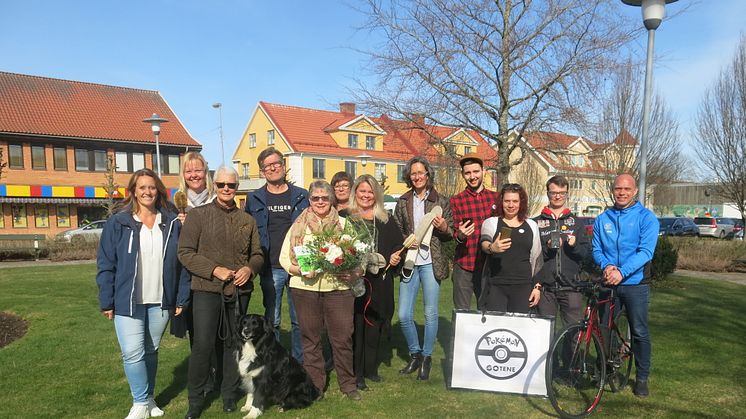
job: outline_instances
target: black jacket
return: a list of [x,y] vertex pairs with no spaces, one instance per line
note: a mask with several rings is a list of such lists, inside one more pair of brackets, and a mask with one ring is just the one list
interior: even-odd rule
[[[549,208],[545,207],[539,216],[535,218],[539,228],[544,260],[544,264],[540,273],[540,281],[551,288],[555,283],[560,286],[569,286],[573,284],[581,270],[584,261],[590,253],[591,246],[583,223],[578,221],[570,210],[566,208],[557,219]],[[562,246],[558,249],[549,249],[548,244],[551,231],[559,231],[562,236]],[[574,235],[576,239],[574,246],[570,246],[567,242],[568,235]]]

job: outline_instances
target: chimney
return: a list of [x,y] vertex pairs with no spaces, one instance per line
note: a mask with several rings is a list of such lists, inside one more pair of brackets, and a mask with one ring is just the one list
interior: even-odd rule
[[355,103],[349,102],[342,102],[339,104],[340,110],[340,112],[346,114],[350,114],[354,115],[356,111],[356,107]]

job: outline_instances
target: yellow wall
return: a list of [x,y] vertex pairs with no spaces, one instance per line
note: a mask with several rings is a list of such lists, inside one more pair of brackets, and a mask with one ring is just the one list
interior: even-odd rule
[[[267,130],[275,130],[275,143],[271,145],[283,153],[289,152],[290,150],[287,144],[281,136],[279,130],[274,127],[265,113],[258,105],[244,133],[234,154],[233,160],[239,160],[240,162],[237,168],[239,175],[243,174],[241,163],[249,163],[249,177],[253,179],[260,177],[260,172],[257,164],[256,159],[261,151],[270,146],[267,142]],[[256,147],[250,147],[250,134],[256,134]]]

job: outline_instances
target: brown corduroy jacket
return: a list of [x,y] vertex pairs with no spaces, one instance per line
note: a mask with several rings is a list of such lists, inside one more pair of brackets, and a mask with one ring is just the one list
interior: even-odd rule
[[[235,287],[231,281],[223,290],[223,282],[212,275],[215,268],[220,266],[233,270],[248,266],[254,275],[261,270],[263,263],[263,256],[256,222],[252,216],[239,208],[226,209],[219,206],[217,199],[211,203],[192,209],[184,223],[179,240],[178,258],[192,275],[191,289],[197,291],[202,291],[232,295],[235,291]],[[249,281],[238,289],[240,294],[251,292],[253,288],[253,281]]]

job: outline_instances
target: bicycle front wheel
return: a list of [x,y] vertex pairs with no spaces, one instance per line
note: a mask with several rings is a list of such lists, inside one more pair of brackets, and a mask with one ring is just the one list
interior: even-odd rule
[[631,334],[626,313],[622,312],[615,322],[616,328],[610,335],[610,350],[608,358],[608,363],[609,373],[607,380],[613,392],[618,392],[623,390],[628,383],[631,372],[634,356],[631,347]]
[[606,366],[605,357],[598,337],[592,334],[588,335],[586,326],[577,324],[569,326],[563,330],[554,342],[548,356],[548,366],[546,370],[546,378],[548,395],[553,406],[559,415],[564,418],[581,418],[590,414],[597,406],[603,394],[606,374]]

